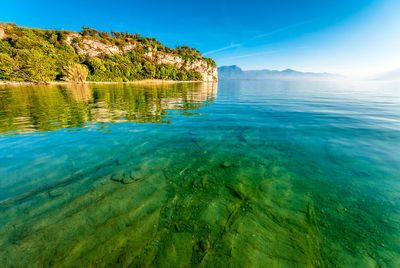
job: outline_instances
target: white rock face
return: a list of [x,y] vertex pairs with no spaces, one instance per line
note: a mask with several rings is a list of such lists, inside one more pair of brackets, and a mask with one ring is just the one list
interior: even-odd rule
[[[104,54],[112,55],[128,53],[130,51],[142,45],[136,42],[130,42],[121,48],[115,45],[102,43],[100,40],[83,38],[79,33],[71,33],[66,37],[66,42],[74,48],[79,54],[91,57],[98,57]],[[149,47],[149,52],[143,54],[145,58],[158,64],[168,64],[176,66],[178,68],[182,67],[188,70],[193,70],[198,72],[202,75],[203,81],[212,82],[216,82],[218,79],[218,72],[216,66],[208,66],[207,61],[202,59],[195,61],[192,63],[184,61],[180,56],[154,51]],[[74,38],[80,38],[80,44],[74,42]]]
[[119,54],[123,54],[124,52],[117,46],[110,44],[106,44],[100,41],[101,40],[91,39],[85,39],[87,38],[80,39],[80,44],[74,42],[74,38],[78,38],[82,36],[79,35],[81,34],[73,33],[68,36],[66,40],[79,54],[86,55],[90,57],[98,57],[104,54],[108,54],[112,55]]
[[5,33],[4,29],[0,24],[0,40],[1,40],[7,37],[6,33]]

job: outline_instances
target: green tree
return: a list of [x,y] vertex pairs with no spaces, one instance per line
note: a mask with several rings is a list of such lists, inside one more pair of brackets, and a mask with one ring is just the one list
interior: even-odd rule
[[145,71],[148,76],[147,78],[151,79],[156,78],[156,66],[152,63],[148,61],[146,61],[144,65],[144,67]]

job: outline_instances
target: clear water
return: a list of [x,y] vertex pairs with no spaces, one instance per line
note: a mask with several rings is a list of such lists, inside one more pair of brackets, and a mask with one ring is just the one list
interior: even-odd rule
[[217,84],[114,85],[0,87],[0,267],[300,267],[400,267],[400,85],[382,82],[227,81]]

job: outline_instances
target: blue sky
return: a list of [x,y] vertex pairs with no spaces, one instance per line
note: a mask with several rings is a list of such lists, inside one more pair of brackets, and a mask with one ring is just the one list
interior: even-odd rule
[[400,36],[399,32],[400,22],[400,1],[396,0],[305,0],[257,1],[252,0],[242,1],[228,0],[184,1],[124,1],[120,0],[108,1],[79,1],[75,0],[65,1],[20,1],[4,1],[0,10],[0,22],[15,22],[20,25],[31,27],[73,30],[79,31],[83,24],[99,30],[111,30],[135,32],[148,36],[155,37],[171,47],[184,44],[198,48],[205,55],[214,58],[219,66],[236,64],[245,69],[281,69],[290,68],[306,71],[320,71],[356,74],[382,72],[400,68]]

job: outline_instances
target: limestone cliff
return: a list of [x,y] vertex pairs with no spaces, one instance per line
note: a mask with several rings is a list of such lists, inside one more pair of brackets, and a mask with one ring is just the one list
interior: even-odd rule
[[0,22],[0,41],[8,37],[8,36],[5,31],[6,29],[11,27],[11,26],[4,23]]
[[5,32],[3,28],[0,28],[0,40],[1,40],[6,37],[6,36]]
[[190,60],[186,61],[180,56],[159,51],[151,46],[146,46],[141,43],[130,40],[125,44],[118,46],[114,44],[107,44],[97,39],[87,38],[78,33],[72,32],[66,38],[66,42],[76,50],[78,54],[85,55],[91,57],[99,57],[105,54],[112,55],[120,54],[121,55],[127,53],[140,47],[140,48],[144,47],[149,51],[144,54],[145,58],[158,64],[167,64],[176,66],[178,68],[182,67],[188,70],[196,71],[200,73],[203,81],[210,82],[218,81],[218,70],[216,66],[212,66],[204,59],[199,59],[191,61]]
[[204,57],[197,49],[187,46],[179,46],[175,48],[170,48],[154,38],[144,37],[137,33],[119,32],[102,32],[83,26],[81,33],[62,30],[50,30],[22,27],[12,23],[0,23],[0,81],[27,81],[32,82],[45,81],[75,81],[68,72],[72,67],[77,73],[80,69],[88,81],[103,82],[126,82],[147,79],[154,79],[180,81],[201,81],[214,82],[218,80],[218,73],[216,65],[212,59]]

